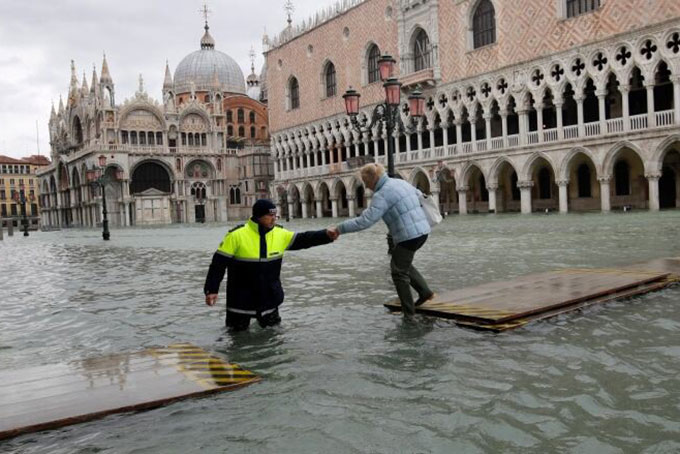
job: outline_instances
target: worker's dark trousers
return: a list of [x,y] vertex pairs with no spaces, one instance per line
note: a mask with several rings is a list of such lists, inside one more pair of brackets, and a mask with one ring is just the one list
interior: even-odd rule
[[414,287],[420,298],[428,298],[432,293],[423,277],[412,264],[414,258],[415,252],[423,246],[429,236],[425,235],[417,238],[396,244],[392,252],[391,267],[391,273],[394,284],[402,306],[402,311],[405,316],[411,316],[415,314],[415,306],[410,287]]
[[[227,311],[226,322],[226,326],[232,331],[242,331],[248,329],[252,315],[242,314]],[[259,315],[255,316],[259,324],[263,328],[276,325],[280,323],[281,319],[279,315],[278,308],[276,310],[265,315]]]

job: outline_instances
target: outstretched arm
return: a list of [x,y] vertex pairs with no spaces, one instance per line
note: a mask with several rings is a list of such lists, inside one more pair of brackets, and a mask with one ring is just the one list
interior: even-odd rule
[[369,228],[380,220],[387,210],[388,208],[386,200],[379,193],[375,193],[370,206],[357,218],[348,220],[337,226],[338,233],[342,234],[355,232]]
[[288,248],[290,250],[298,250],[328,244],[333,241],[328,233],[326,229],[322,230],[301,232],[296,233],[291,243]]

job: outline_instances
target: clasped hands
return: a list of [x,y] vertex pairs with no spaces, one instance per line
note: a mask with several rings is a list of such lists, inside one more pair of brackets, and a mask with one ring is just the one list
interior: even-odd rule
[[339,229],[335,226],[331,226],[326,229],[326,232],[329,238],[333,241],[337,240],[340,235]]

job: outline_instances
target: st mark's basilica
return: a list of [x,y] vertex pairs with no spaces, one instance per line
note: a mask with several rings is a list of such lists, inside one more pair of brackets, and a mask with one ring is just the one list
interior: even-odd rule
[[43,228],[94,226],[101,222],[104,198],[110,223],[115,226],[207,222],[246,218],[253,200],[267,196],[273,172],[269,162],[269,133],[265,85],[261,86],[253,64],[247,81],[235,60],[218,49],[209,29],[206,16],[205,31],[200,41],[200,49],[190,53],[177,66],[173,75],[166,63],[161,103],[146,92],[141,74],[138,89],[131,98],[118,102],[114,81],[105,55],[99,76],[94,69],[89,85],[85,76],[79,81],[74,63],[71,61],[71,78],[66,104],[60,99],[57,111],[53,105],[49,125],[52,164],[39,172]]

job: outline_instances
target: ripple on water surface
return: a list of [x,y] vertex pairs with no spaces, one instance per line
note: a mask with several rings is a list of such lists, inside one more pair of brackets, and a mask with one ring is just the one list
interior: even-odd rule
[[[177,342],[192,342],[258,372],[264,381],[233,393],[182,402],[148,412],[115,416],[50,432],[28,435],[0,444],[0,451],[25,453],[148,452],[355,452],[359,453],[474,452],[680,453],[680,333],[679,288],[671,289],[562,316],[499,335],[463,330],[444,320],[420,319],[412,326],[385,312],[380,304],[394,296],[385,249],[385,229],[381,225],[365,233],[343,236],[337,244],[288,254],[282,275],[286,292],[282,326],[265,330],[255,326],[235,337],[223,331],[224,302],[212,309],[203,305],[202,286],[212,253],[228,228],[211,224],[206,226],[116,230],[107,244],[96,231],[74,230],[9,238],[0,243],[0,282],[4,297],[0,310],[0,367],[10,369],[75,360]],[[564,267],[599,267],[624,265],[664,256],[680,255],[680,212],[658,214],[539,216],[476,216],[447,218],[417,255],[416,264],[435,289],[450,289]],[[324,222],[291,221],[294,230],[325,227]]]

